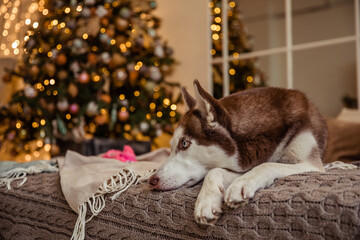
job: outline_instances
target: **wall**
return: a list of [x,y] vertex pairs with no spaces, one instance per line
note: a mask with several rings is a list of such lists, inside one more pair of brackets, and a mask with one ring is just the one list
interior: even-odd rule
[[209,15],[208,0],[157,0],[158,6],[155,14],[162,19],[162,23],[158,33],[163,37],[163,39],[168,40],[169,45],[174,49],[174,57],[178,62],[173,75],[168,78],[169,80],[180,83],[187,88],[190,93],[193,93],[192,81],[197,78],[204,88],[208,90],[209,82],[209,60],[210,56],[208,48],[210,39],[209,26]]

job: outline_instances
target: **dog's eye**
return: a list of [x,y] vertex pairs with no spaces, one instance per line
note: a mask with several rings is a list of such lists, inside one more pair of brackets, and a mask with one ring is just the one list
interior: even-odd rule
[[184,139],[181,140],[179,146],[180,144],[180,149],[184,149],[183,150],[188,148],[189,147],[191,142]]

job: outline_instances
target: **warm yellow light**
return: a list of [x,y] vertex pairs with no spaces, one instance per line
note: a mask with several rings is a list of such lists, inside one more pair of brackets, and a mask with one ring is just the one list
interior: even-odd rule
[[36,122],[33,122],[32,125],[33,128],[38,128],[39,126],[40,125]]
[[21,122],[17,122],[16,124],[16,128],[19,129],[20,129],[22,125]]
[[234,54],[233,52],[233,57],[235,58],[239,58],[239,53],[235,52]]
[[51,149],[51,145],[49,144],[45,144],[44,149],[45,151],[49,152]]
[[119,110],[122,112],[126,112],[127,111],[126,107],[123,107]]
[[175,117],[176,116],[176,112],[174,111],[172,111],[168,114],[172,117]]
[[140,68],[140,66],[139,65],[135,65],[134,68],[134,70],[138,71]]
[[231,75],[235,75],[236,72],[235,69],[231,68],[230,70],[229,68],[229,74]]
[[52,79],[49,81],[50,85],[54,85],[55,84],[55,80],[53,79]]
[[43,141],[39,140],[37,142],[37,147],[41,148],[43,145]]
[[141,94],[140,93],[139,91],[135,91],[134,94],[135,97],[137,97]]
[[130,131],[131,129],[131,125],[130,124],[126,124],[124,127],[125,132],[126,131]]
[[151,120],[151,114],[147,113],[149,114],[146,114],[146,118],[147,120]]
[[151,104],[150,102],[150,106],[149,104],[150,109],[154,110],[156,108],[156,104],[152,102]]
[[220,23],[221,21],[221,17],[217,17],[214,19],[216,23]]
[[65,22],[61,22],[63,23],[60,23],[60,27],[63,28],[66,26]]
[[216,24],[212,24],[211,26],[211,30],[214,31],[216,31],[216,27],[217,25]]
[[86,33],[84,33],[82,37],[83,39],[87,39],[88,38],[88,34]]
[[71,118],[71,114],[67,113],[69,114],[66,114],[66,119],[70,120]]
[[8,34],[8,30],[4,30],[2,35],[5,36],[9,35]]
[[212,37],[214,40],[218,40],[219,38],[219,34],[216,34],[216,33],[212,35]]
[[163,101],[163,103],[165,106],[169,106],[170,104],[170,100],[167,98],[166,97]]
[[214,4],[214,3],[210,1],[208,4],[209,9],[210,8],[213,8]]
[[59,44],[56,46],[57,50],[59,50],[63,47],[61,46],[63,45]]
[[34,22],[33,24],[33,28],[37,29],[36,28],[40,25],[39,24],[38,22]]
[[253,77],[252,76],[248,76],[247,78],[247,82],[252,83],[253,81]]
[[170,106],[171,110],[175,111],[177,109],[177,105],[173,104]]
[[231,1],[230,3],[229,1],[229,5],[232,9],[233,8],[236,6],[235,2]]
[[115,45],[116,41],[115,39],[111,39],[110,43],[111,45]]
[[106,29],[105,28],[101,28],[100,31],[101,33],[105,33]]
[[41,125],[45,125],[46,124],[46,120],[45,119],[41,119],[40,122]]
[[26,25],[30,25],[31,21],[30,19],[26,19],[25,22]]
[[156,117],[160,117],[159,118],[163,116],[163,113],[160,111],[158,111],[156,115],[158,116]]
[[211,55],[215,55],[216,54],[216,50],[215,49],[211,49],[210,52]]
[[98,75],[96,75],[93,77],[93,81],[96,82],[100,81],[100,76]]
[[215,7],[217,8],[214,8],[214,12],[217,14],[218,14],[222,11],[221,10],[219,7]]
[[67,28],[63,31],[67,34],[71,33],[70,32],[70,29],[68,28]]
[[47,55],[49,58],[53,56],[51,55],[53,55],[51,51],[50,50],[47,54]]
[[124,94],[120,94],[119,97],[120,100],[124,100],[125,99],[125,95]]
[[49,12],[48,9],[44,9],[42,12],[42,13],[44,16],[48,15]]
[[125,44],[120,44],[120,47],[119,45],[121,52],[126,52],[127,49]]
[[44,85],[49,85],[49,80],[47,79],[44,80]]
[[102,108],[101,110],[100,108],[100,112],[102,115],[106,114],[106,109]]
[[55,97],[58,93],[58,91],[56,90],[55,91],[54,89],[53,94]]
[[34,154],[34,157],[38,158],[40,155],[39,151],[34,151],[33,156]]
[[64,11],[66,13],[70,13],[71,10],[70,7],[66,7]]
[[31,161],[32,158],[30,154],[26,154],[25,156],[25,160],[28,162]]
[[50,23],[54,26],[56,26],[58,24],[58,20],[56,19],[54,20]]
[[125,43],[126,47],[130,48],[132,44],[130,43],[132,42],[128,41]]
[[79,12],[82,11],[82,6],[80,5],[75,9]]

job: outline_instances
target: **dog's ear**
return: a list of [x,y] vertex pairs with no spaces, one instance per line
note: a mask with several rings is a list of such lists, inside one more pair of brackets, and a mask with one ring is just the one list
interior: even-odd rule
[[213,97],[202,88],[198,80],[194,80],[194,86],[195,92],[196,104],[195,108],[199,110],[201,113],[202,117],[204,117],[208,122],[210,124],[214,122],[218,122],[218,123],[226,128],[229,126],[230,122],[229,118],[228,113],[219,103],[218,100]]
[[194,98],[188,93],[185,87],[182,87],[181,89],[183,98],[187,105],[189,110],[194,108],[196,104],[196,102]]

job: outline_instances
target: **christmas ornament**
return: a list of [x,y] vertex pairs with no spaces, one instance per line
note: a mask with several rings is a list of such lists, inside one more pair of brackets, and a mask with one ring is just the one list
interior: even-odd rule
[[67,100],[65,99],[58,101],[57,104],[57,109],[62,112],[66,111],[69,107],[69,104]]
[[97,17],[98,15],[101,19],[103,17],[107,14],[107,10],[103,7],[105,6],[99,5],[96,10]]
[[149,127],[149,123],[144,121],[142,121],[139,125],[140,131],[144,133],[148,131],[150,126]]
[[126,63],[127,59],[120,54],[118,53],[114,53],[111,58],[109,65],[112,68],[114,68],[118,66],[122,65]]
[[151,66],[149,69],[150,73],[148,74],[150,74],[150,78],[155,81],[157,82],[158,81],[161,79],[162,75],[159,68],[155,66]]
[[115,25],[117,30],[122,31],[123,31],[128,28],[129,24],[128,20],[121,18],[117,17],[115,20]]
[[90,75],[85,71],[83,71],[78,77],[78,82],[82,84],[86,84],[89,83],[90,79]]
[[122,82],[126,80],[127,76],[128,76],[125,70],[126,69],[117,69],[115,72],[115,80]]
[[100,114],[102,115],[97,115],[94,120],[96,124],[97,123],[99,125],[103,125],[107,123],[109,120],[108,115],[106,114]]
[[123,122],[127,121],[129,117],[129,112],[125,110],[125,111],[120,110],[118,113],[118,119]]
[[95,65],[97,64],[97,55],[93,53],[88,53],[87,57],[87,61],[92,64]]
[[68,90],[68,94],[72,97],[74,98],[75,97],[78,95],[78,90],[77,86],[73,83],[70,83],[67,90]]
[[79,62],[76,61],[74,62],[70,65],[70,69],[74,74],[75,75],[81,71],[81,68]]
[[103,63],[108,64],[110,62],[111,58],[110,53],[108,52],[103,52],[101,55],[101,59]]
[[111,39],[109,37],[106,33],[101,33],[99,39],[100,37],[100,41],[103,43],[110,44]]
[[82,16],[86,18],[90,17],[91,15],[91,10],[89,8],[85,7],[84,7],[82,11]]
[[64,122],[57,113],[57,117],[55,121],[55,118],[53,121],[53,125],[57,126],[57,128],[59,131],[61,135],[65,136],[67,132],[67,130],[66,126]]
[[47,62],[47,64],[46,62],[44,66],[45,70],[45,71],[48,75],[53,76],[55,74],[56,68],[54,65],[54,64]]
[[49,113],[53,113],[55,110],[55,104],[52,102],[51,102],[46,105],[46,109],[47,109]]
[[163,58],[164,56],[164,51],[163,47],[159,44],[157,44],[154,49],[154,52],[155,56],[160,57],[158,58]]
[[38,75],[40,71],[38,66],[36,65],[32,65],[30,69],[30,74],[33,76],[37,76]]
[[101,100],[108,104],[112,103],[111,102],[111,96],[107,94],[102,94],[100,97]]
[[67,59],[66,55],[62,53],[63,54],[59,54],[56,59],[56,63],[59,65],[63,65],[66,64],[67,60]]
[[127,19],[131,17],[131,12],[129,8],[125,7],[124,7],[120,9],[119,14],[121,17]]
[[86,113],[89,117],[95,116],[98,112],[98,106],[94,101],[90,101],[92,102],[89,102],[87,106]]
[[72,114],[77,114],[79,110],[79,105],[75,103],[74,103],[72,104],[71,104],[69,108],[69,112]]
[[37,92],[35,88],[33,88],[30,84],[26,84],[24,90],[24,95],[29,98],[33,98],[37,96]]

